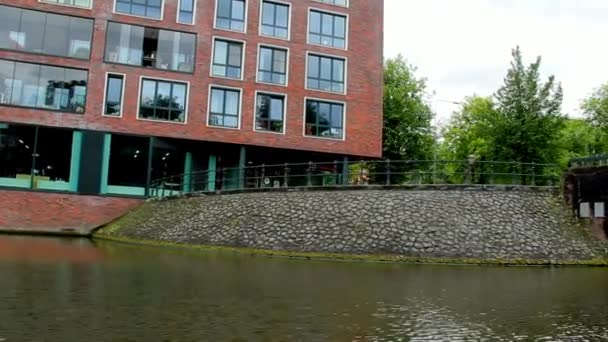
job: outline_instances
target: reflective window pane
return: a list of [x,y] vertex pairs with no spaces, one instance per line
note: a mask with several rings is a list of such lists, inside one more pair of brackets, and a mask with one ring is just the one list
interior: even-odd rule
[[89,59],[93,25],[93,20],[30,10],[14,8],[0,5],[0,48],[19,50],[42,54]]
[[221,88],[211,88],[210,109],[208,125],[212,126],[237,128],[240,115],[240,91]]
[[309,24],[308,39],[310,43],[340,48],[345,48],[345,42],[347,26],[346,23],[346,17],[338,14],[328,13],[312,10],[309,15]]
[[310,54],[308,57],[307,80],[307,88],[338,93],[345,93],[345,59]]
[[341,104],[323,101],[307,100],[306,107],[306,112],[305,135],[329,138],[343,139],[344,134],[344,106]]
[[215,40],[214,45],[214,51],[212,71],[212,75],[216,76],[240,79],[241,77],[243,45],[244,44],[238,42],[219,40]]
[[244,31],[245,12],[245,0],[217,0],[216,27],[224,29],[237,31],[242,32]]
[[107,79],[105,104],[104,111],[105,115],[119,116],[121,114],[122,102],[122,97],[124,82],[124,77],[121,75],[114,75],[110,74]]
[[259,55],[260,53],[258,69],[258,81],[282,85],[286,85],[287,63],[287,50],[271,47],[264,46],[260,48]]
[[157,19],[161,19],[161,11],[162,1],[156,0],[116,0],[115,12],[139,16],[144,16],[150,18]]
[[289,12],[289,6],[285,4],[268,1],[264,1],[262,8],[262,20],[261,31],[263,35],[284,39],[288,38]]
[[153,120],[164,121],[185,122],[186,113],[185,110],[187,98],[187,85],[183,83],[164,81],[149,79],[143,79],[142,84],[140,99],[139,117]]

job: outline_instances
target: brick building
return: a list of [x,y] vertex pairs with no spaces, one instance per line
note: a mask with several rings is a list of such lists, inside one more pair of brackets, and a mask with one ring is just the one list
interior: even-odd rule
[[380,157],[382,148],[382,86],[383,0],[0,0],[0,187],[106,195],[144,195],[151,179],[198,170],[277,163]]

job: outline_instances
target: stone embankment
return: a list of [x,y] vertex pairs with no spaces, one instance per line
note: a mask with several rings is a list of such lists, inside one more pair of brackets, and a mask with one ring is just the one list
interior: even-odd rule
[[452,262],[541,263],[561,264],[580,263],[606,263],[606,245],[596,240],[582,227],[576,224],[551,191],[500,190],[394,190],[297,191],[269,192],[197,196],[147,202],[143,206],[100,230],[95,236],[115,239],[152,241],[194,245],[232,247],[299,254],[303,253],[363,256],[381,260],[440,260]]

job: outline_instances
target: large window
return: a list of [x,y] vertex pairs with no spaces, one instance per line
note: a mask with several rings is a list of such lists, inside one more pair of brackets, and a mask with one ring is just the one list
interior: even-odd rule
[[124,87],[124,75],[118,74],[108,74],[105,94],[104,111],[104,115],[113,116],[122,116],[122,107]]
[[87,71],[75,69],[10,61],[6,60],[0,60],[0,104],[7,104],[76,113],[84,113],[87,89]]
[[285,95],[267,94],[261,93],[257,95],[256,104],[256,113],[255,130],[279,133],[283,133],[284,129]]
[[308,57],[307,80],[307,88],[331,92],[341,93],[345,93],[345,59],[309,54]]
[[162,14],[162,10],[163,0],[115,0],[115,12],[119,13],[132,15],[146,17],[154,19],[161,19]]
[[108,174],[108,180],[107,182],[110,187],[109,192],[121,192],[128,193],[133,192],[133,194],[144,195],[147,179],[149,151],[149,145],[150,139],[141,137],[118,135],[113,134],[111,137],[109,167]]
[[261,32],[262,35],[279,38],[286,39],[288,38],[289,30],[289,5],[270,1],[263,1],[262,9]]
[[344,105],[339,103],[315,100],[306,100],[306,114],[305,135],[310,136],[330,138],[339,139],[343,139],[344,135]]
[[309,38],[308,36],[309,43],[314,44],[339,48],[344,49],[346,46],[346,17],[341,15],[311,10],[309,20]]
[[329,4],[346,7],[348,6],[348,0],[316,0],[318,1]]
[[70,6],[78,7],[89,8],[91,7],[92,0],[43,0],[41,1],[51,3]]
[[109,22],[107,32],[107,39],[105,53],[105,61],[109,62],[186,72],[193,72],[194,68],[196,37],[194,34],[173,31]]
[[179,6],[177,22],[185,24],[194,24],[195,11],[196,5],[196,0],[179,0]]
[[217,76],[230,78],[241,79],[242,75],[243,47],[243,43],[218,39],[214,40],[214,51],[212,73],[213,76]]
[[239,90],[228,89],[215,87],[212,87],[210,94],[210,106],[208,124],[211,126],[233,128],[239,128],[240,104],[240,96],[241,94]]
[[187,84],[176,82],[147,79],[142,79],[140,100],[139,117],[145,119],[179,122],[185,122],[187,94]]
[[286,49],[262,46],[259,52],[259,59],[258,74],[257,78],[259,82],[269,83],[281,85],[287,85],[287,57],[288,53]]
[[73,165],[79,158],[72,159],[73,145],[73,138],[75,134],[72,130],[0,123],[0,186],[68,191],[75,190],[77,175],[72,173],[77,170],[77,165]]
[[0,6],[0,48],[44,54],[85,59],[89,60],[93,27],[93,20],[49,13],[16,8],[5,6]]
[[245,32],[245,0],[217,0],[216,27],[218,28],[242,32]]

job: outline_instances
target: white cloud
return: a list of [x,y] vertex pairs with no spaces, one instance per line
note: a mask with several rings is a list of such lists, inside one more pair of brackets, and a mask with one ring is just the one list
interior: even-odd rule
[[[564,98],[563,111],[573,116],[579,116],[579,102],[595,88],[608,81],[608,45],[604,42],[608,34],[608,1],[603,0],[385,0],[385,57],[393,57],[400,53],[419,68],[418,75],[427,77],[430,90],[435,92],[435,99],[453,101],[460,101],[471,94],[490,95],[501,85],[511,59],[510,50],[517,45],[521,46],[526,61],[531,62],[539,55],[543,57],[542,70],[545,77],[553,73],[564,86]],[[445,121],[458,106],[447,102],[435,101],[434,106],[441,121]]]

